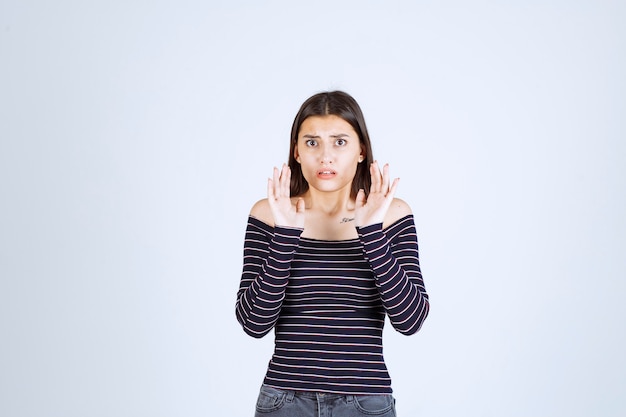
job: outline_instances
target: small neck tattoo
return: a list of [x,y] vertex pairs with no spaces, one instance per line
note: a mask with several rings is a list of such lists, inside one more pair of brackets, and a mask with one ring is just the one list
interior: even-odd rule
[[341,223],[346,223],[352,221],[354,221],[354,218],[348,218],[344,217],[340,222]]

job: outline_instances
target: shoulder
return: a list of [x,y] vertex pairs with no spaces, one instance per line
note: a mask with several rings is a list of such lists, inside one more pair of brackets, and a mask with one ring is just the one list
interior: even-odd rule
[[398,198],[394,198],[388,210],[383,223],[383,227],[387,227],[391,225],[400,219],[409,215],[413,213],[409,205],[404,201]]
[[256,202],[252,207],[250,211],[250,216],[254,217],[259,220],[268,225],[274,227],[274,221],[273,217],[268,200],[267,199],[263,199]]

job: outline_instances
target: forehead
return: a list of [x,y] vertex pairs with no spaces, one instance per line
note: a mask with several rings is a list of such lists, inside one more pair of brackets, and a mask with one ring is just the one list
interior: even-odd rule
[[357,136],[357,135],[352,126],[346,121],[340,117],[335,115],[326,115],[322,116],[311,116],[305,119],[302,123],[299,130],[299,136],[306,135],[322,136],[343,134],[353,136]]

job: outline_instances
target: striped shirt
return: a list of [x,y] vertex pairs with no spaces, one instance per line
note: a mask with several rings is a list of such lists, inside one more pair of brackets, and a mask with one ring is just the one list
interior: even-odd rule
[[302,229],[270,226],[253,217],[249,217],[245,236],[243,270],[236,306],[236,315],[245,332],[254,337],[261,337],[275,329],[275,349],[263,383],[277,388],[346,394],[391,394],[391,381],[383,358],[382,332],[386,314],[395,329],[406,335],[418,332],[429,311],[429,304],[419,265],[418,247],[413,216],[408,215],[384,229],[378,224],[357,228],[358,238],[346,240],[332,241],[301,237]]

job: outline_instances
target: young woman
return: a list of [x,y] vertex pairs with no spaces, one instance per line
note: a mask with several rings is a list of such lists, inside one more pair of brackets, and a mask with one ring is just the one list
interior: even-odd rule
[[305,101],[296,116],[292,128],[288,164],[274,169],[272,178],[268,180],[267,198],[252,206],[245,235],[243,269],[236,305],[236,316],[246,333],[258,338],[275,329],[275,348],[256,404],[256,416],[276,417],[323,416],[396,416],[390,378],[383,358],[382,333],[386,315],[395,329],[406,335],[418,332],[429,311],[429,304],[419,265],[417,237],[412,213],[407,203],[394,197],[399,179],[390,180],[388,164],[381,168],[373,158],[369,136],[360,107],[354,99],[343,91],[319,93]]

